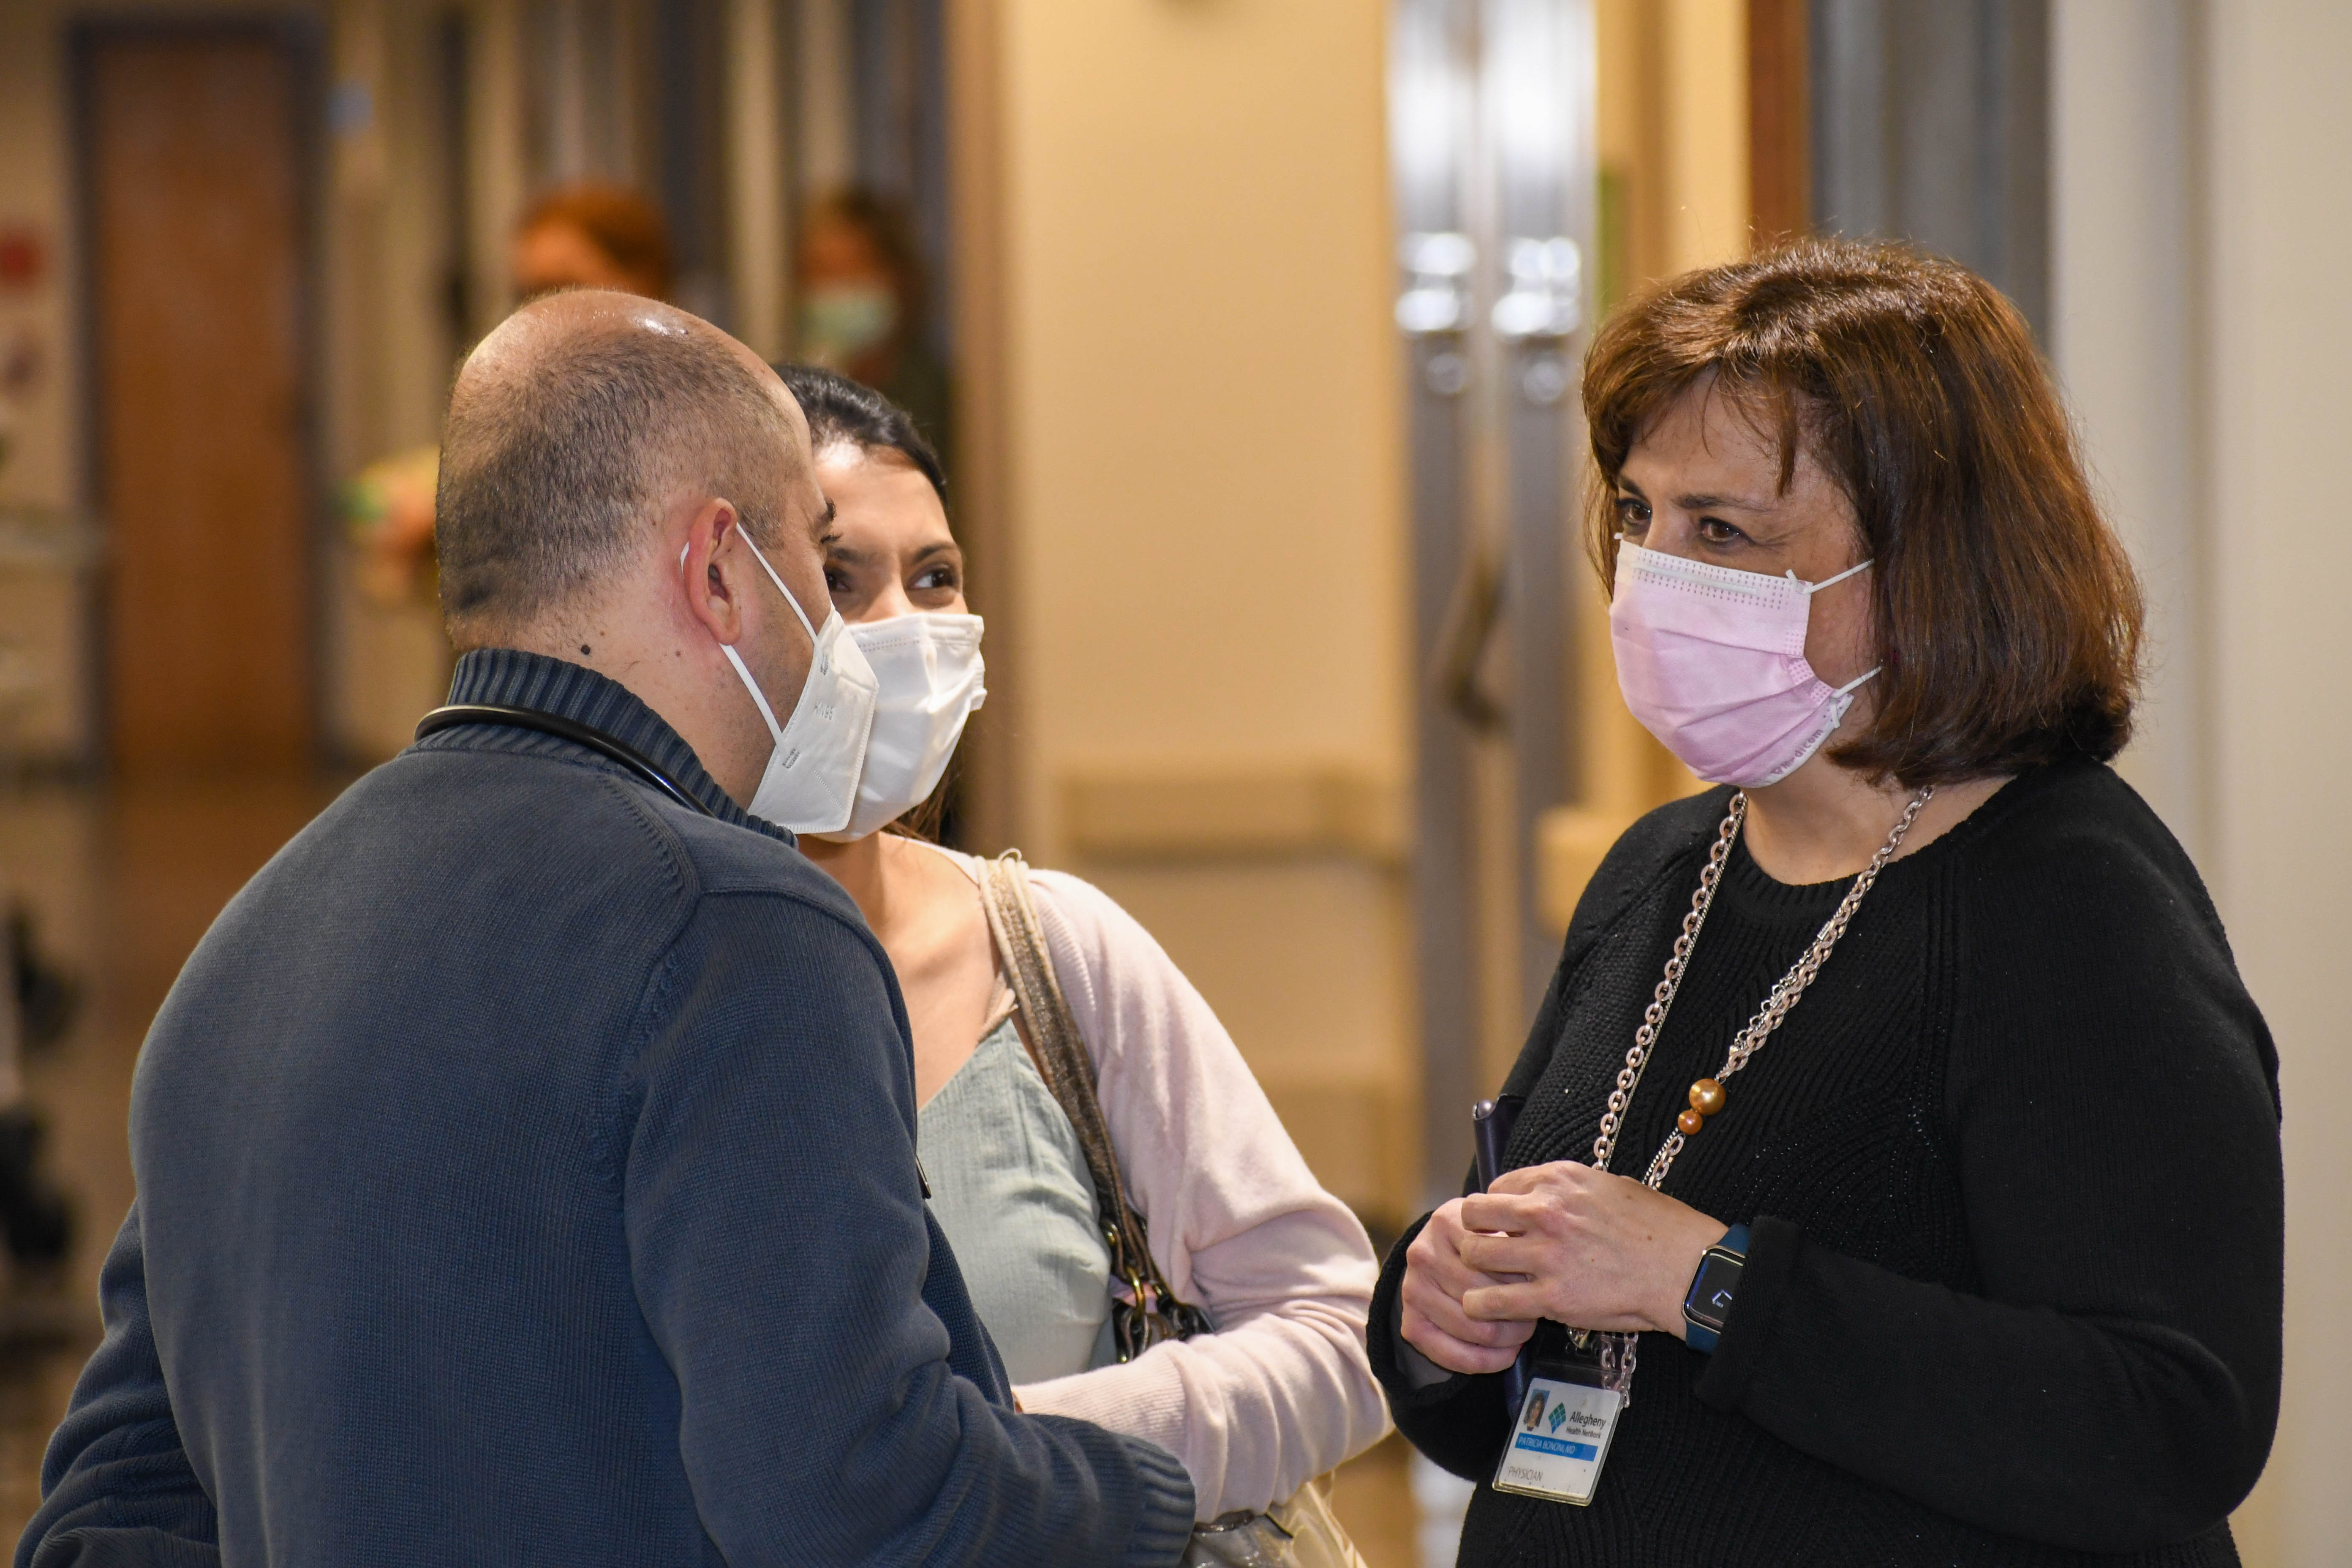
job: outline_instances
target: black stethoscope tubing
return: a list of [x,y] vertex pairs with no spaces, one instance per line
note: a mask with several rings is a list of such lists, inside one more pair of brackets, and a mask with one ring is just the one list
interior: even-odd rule
[[601,754],[684,806],[705,816],[717,815],[681,787],[647,757],[617,738],[583,723],[540,710],[499,704],[462,703],[444,706],[428,712],[417,724],[414,737],[417,742],[442,731],[470,724],[504,725],[535,731],[562,739]]

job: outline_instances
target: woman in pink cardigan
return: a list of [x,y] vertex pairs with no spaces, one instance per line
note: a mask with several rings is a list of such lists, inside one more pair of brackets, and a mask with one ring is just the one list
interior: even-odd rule
[[938,459],[905,415],[871,390],[824,371],[779,367],[808,417],[821,486],[837,510],[826,571],[835,604],[885,686],[856,814],[842,836],[802,836],[803,849],[852,894],[897,968],[912,1029],[921,1153],[939,1217],[1025,1410],[1076,1415],[1158,1443],[1191,1471],[1202,1520],[1268,1508],[1381,1438],[1390,1423],[1363,1345],[1377,1265],[1362,1226],[1315,1180],[1216,1016],[1149,934],[1107,896],[1074,876],[1037,870],[1029,882],[1053,969],[1095,1070],[1097,1096],[1129,1202],[1148,1221],[1150,1252],[1176,1297],[1206,1310],[1213,1331],[1118,1362],[1110,1331],[1111,1265],[1078,1137],[1034,1063],[993,945],[980,891],[983,863],[904,834],[877,831],[930,795],[980,689],[979,620],[966,613],[961,554],[948,528]]

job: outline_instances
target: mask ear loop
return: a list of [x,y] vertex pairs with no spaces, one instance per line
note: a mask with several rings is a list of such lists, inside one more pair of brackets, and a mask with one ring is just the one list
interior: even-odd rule
[[[784,597],[814,648],[817,645],[817,637],[812,625],[799,603],[762,552],[745,536],[744,542],[764,572]],[[680,555],[681,571],[685,567],[691,546],[682,546]]]
[[[1821,582],[1810,584],[1800,583],[1806,590],[1809,596],[1855,575],[1875,563],[1874,557]],[[1873,668],[1848,683],[1833,689],[1838,697],[1847,697],[1882,671],[1883,666]],[[1788,574],[1792,581],[1796,580],[1792,568]]]
[[[1875,564],[1874,557],[1818,583],[1807,584],[1801,582],[1800,585],[1804,587],[1809,596],[1853,576]],[[1792,580],[1796,580],[1792,568],[1787,574]]]
[[[721,643],[721,651],[736,671],[758,708],[775,744],[782,746],[784,733],[760,686],[733,646]],[[785,599],[811,641],[813,651],[818,647],[815,634],[800,605],[760,549],[746,537],[744,543]],[[680,566],[683,571],[690,552],[690,547],[681,547]]]
[[809,638],[814,650],[817,644],[816,633],[804,611],[761,549],[745,536],[744,542],[771,580],[786,599]]

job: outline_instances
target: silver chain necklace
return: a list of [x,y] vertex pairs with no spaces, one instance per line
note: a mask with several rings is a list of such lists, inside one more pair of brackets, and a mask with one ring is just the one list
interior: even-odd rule
[[[1936,791],[1930,784],[1915,795],[1886,839],[1795,964],[1777,982],[1753,1017],[1735,1037],[1717,1075],[1691,1085],[1689,1104],[1647,1168],[1644,1184],[1658,1190],[1686,1141],[1728,1104],[1723,1083],[1743,1068],[1794,1007],[1822,968],[1864,900]],[[1607,1172],[1623,1121],[1672,1005],[1747,813],[1745,791],[1734,795],[1663,973],[1619,1073],[1592,1147],[1592,1166]],[[1580,1350],[1597,1337],[1603,1385],[1622,1394],[1629,1406],[1638,1335],[1632,1333],[1578,1331],[1572,1336]]]

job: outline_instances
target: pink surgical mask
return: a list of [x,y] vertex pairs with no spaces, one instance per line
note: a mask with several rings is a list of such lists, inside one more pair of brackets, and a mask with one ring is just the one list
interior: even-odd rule
[[1879,672],[1874,668],[1842,688],[1820,680],[1803,655],[1811,595],[1867,569],[1869,560],[1819,584],[1721,567],[1641,548],[1621,539],[1610,619],[1622,693],[1635,718],[1701,779],[1754,788],[1779,783],[1815,753],[1842,721],[1858,688]]

